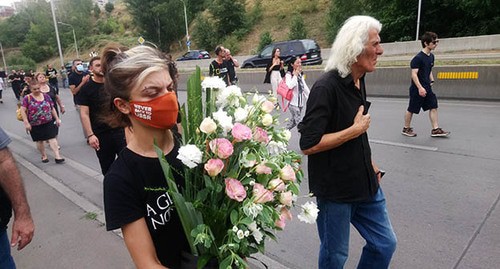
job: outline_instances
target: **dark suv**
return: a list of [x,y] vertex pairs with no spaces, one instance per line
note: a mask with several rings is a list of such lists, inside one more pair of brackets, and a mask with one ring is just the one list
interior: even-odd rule
[[280,48],[280,58],[286,61],[293,56],[299,57],[302,61],[302,65],[318,65],[322,64],[321,50],[318,44],[314,40],[308,39],[304,39],[300,40],[293,40],[278,42],[269,45],[265,47],[259,55],[255,56],[244,61],[242,68],[247,68],[266,67],[271,61],[271,56],[273,48],[276,47]]

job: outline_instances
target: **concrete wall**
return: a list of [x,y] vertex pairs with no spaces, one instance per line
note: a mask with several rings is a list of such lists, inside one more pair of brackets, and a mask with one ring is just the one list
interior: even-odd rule
[[[500,101],[500,66],[445,66],[441,67],[433,67],[433,73],[435,81],[433,89],[439,98],[479,100],[491,100]],[[398,67],[396,68],[378,68],[375,72],[367,74],[366,80],[368,95],[373,96],[404,97],[408,96],[408,91],[410,83],[410,67]],[[240,87],[244,90],[249,91],[257,90],[261,92],[265,92],[270,90],[270,84],[263,84],[265,74],[263,70],[248,72],[241,72],[238,74]],[[478,79],[438,79],[438,72],[478,72]],[[305,71],[306,77],[306,81],[311,88],[314,83],[322,74],[322,70]],[[185,90],[188,73],[180,74],[180,90]]]
[[[440,42],[438,48],[439,52],[465,51],[468,50],[493,50],[500,49],[500,34],[495,35],[488,35],[468,37],[450,38],[439,38]],[[385,56],[392,55],[398,55],[411,54],[422,49],[420,41],[406,41],[408,42],[403,42],[383,43],[384,53]]]

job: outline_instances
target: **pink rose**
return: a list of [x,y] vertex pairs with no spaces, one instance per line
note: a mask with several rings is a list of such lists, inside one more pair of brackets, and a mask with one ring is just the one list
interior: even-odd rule
[[252,138],[252,132],[250,128],[240,123],[235,123],[232,129],[231,133],[235,140],[235,141],[240,142],[244,140],[248,140]]
[[259,127],[256,127],[253,135],[253,139],[258,142],[264,143],[268,143],[269,141],[269,139],[267,131]]
[[287,208],[283,207],[281,209],[279,221],[278,219],[275,223],[276,227],[283,229],[286,225],[285,221],[287,220],[291,220],[292,218],[292,216],[290,212]]
[[230,141],[224,138],[218,138],[209,142],[209,146],[212,152],[222,159],[226,159],[227,158],[233,154],[233,147]]
[[268,100],[267,100],[263,102],[261,106],[262,111],[266,112],[264,113],[268,113],[272,112],[275,106],[274,103]]
[[295,181],[296,179],[295,171],[294,170],[289,164],[286,164],[280,171],[280,176],[282,180],[287,181]]
[[218,159],[210,159],[204,166],[205,169],[211,177],[215,177],[216,176],[221,172],[224,167],[224,164],[222,160]]
[[279,198],[280,203],[286,206],[292,206],[292,204],[293,196],[291,191],[286,191],[288,192],[284,192],[280,193]]
[[244,187],[239,180],[238,180],[231,178],[226,178],[225,180],[225,184],[226,186],[225,191],[229,198],[235,200],[239,202],[243,201],[246,197],[246,192]]
[[265,203],[273,200],[275,198],[274,197],[273,193],[265,188],[262,184],[256,183],[255,183],[253,187],[253,194],[255,197],[255,203]]
[[277,179],[272,179],[269,183],[269,188],[277,192],[285,191],[286,187],[285,183],[279,178],[275,178]]
[[256,173],[259,174],[270,174],[272,173],[272,169],[264,164],[265,163],[259,163],[256,167]]

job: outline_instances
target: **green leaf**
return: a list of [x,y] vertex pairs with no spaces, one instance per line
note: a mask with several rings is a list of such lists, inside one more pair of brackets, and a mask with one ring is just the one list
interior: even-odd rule
[[236,210],[232,210],[230,216],[231,223],[234,225],[237,225],[238,221],[238,212]]

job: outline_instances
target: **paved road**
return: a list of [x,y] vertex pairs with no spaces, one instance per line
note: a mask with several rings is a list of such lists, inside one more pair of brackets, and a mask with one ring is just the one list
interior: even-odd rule
[[[447,101],[440,101],[440,120],[442,127],[452,132],[451,138],[441,139],[431,138],[427,114],[416,116],[414,120],[415,131],[419,134],[416,138],[408,138],[400,135],[406,100],[400,99],[370,98],[372,102],[370,110],[372,117],[372,125],[369,132],[375,161],[387,171],[382,186],[387,197],[389,211],[399,241],[391,268],[496,268],[500,261],[500,235],[498,231],[500,223],[500,212],[498,204],[500,196],[500,183],[498,176],[500,169],[500,128],[497,123],[500,116],[500,103]],[[0,124],[14,138],[11,147],[20,162],[37,228],[34,241],[26,250],[14,253],[20,268],[133,268],[132,264],[122,241],[116,234],[104,231],[102,224],[102,197],[100,169],[94,152],[86,145],[76,113],[70,104],[71,97],[67,90],[61,94],[68,110],[64,116],[59,138],[66,164],[55,165],[52,155],[50,164],[42,164],[33,143],[25,132],[21,123],[15,120],[13,92],[9,89],[4,91],[4,104],[0,104]],[[318,241],[315,226],[302,223],[295,219],[288,224],[284,232],[278,234],[279,240],[268,244],[266,256],[258,256],[274,269],[287,268],[293,269],[316,268]],[[352,237],[351,255],[346,268],[355,268],[363,242],[353,230]],[[298,135],[294,129],[291,148],[297,150]],[[307,180],[302,186],[302,193],[307,194]],[[181,103],[185,98],[185,92],[180,91]],[[305,202],[308,198],[300,198],[299,203]],[[95,220],[87,212],[95,213]]]

